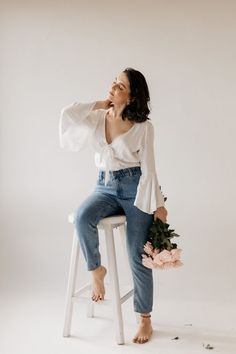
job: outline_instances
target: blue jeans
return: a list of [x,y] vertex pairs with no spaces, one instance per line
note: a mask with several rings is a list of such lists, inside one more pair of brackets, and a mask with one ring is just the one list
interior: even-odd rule
[[75,211],[75,225],[81,248],[87,264],[87,269],[90,271],[95,269],[101,265],[101,256],[99,250],[99,241],[97,225],[100,220],[105,217],[115,215],[126,215],[127,225],[127,233],[126,241],[129,263],[131,268],[134,285],[134,291],[133,304],[135,312],[144,313],[152,312],[153,300],[153,278],[152,269],[146,268],[142,263],[143,247],[148,238],[148,231],[153,221],[153,214],[149,214],[142,211],[133,205],[136,194],[137,188],[141,174],[141,170],[140,166],[136,166],[129,168],[122,169],[115,171],[109,171],[109,182],[104,186],[105,171],[100,170],[94,191],[81,204]]

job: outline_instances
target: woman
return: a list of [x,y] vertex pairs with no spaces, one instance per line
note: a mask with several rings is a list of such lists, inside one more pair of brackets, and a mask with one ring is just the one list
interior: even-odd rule
[[80,103],[76,102],[62,109],[60,120],[60,142],[62,147],[72,151],[80,151],[91,142],[95,151],[95,163],[99,170],[98,179],[94,191],[80,205],[75,212],[75,225],[88,270],[92,273],[93,284],[92,301],[103,300],[105,295],[104,280],[106,269],[101,263],[97,225],[100,220],[107,216],[125,214],[127,219],[127,248],[134,284],[134,311],[140,313],[140,321],[138,330],[132,341],[138,343],[145,343],[150,339],[152,332],[150,313],[153,305],[153,283],[152,270],[142,265],[143,246],[148,238],[148,230],[154,219],[159,218],[166,223],[167,212],[156,174],[154,152],[154,131],[153,126],[148,117],[149,112],[148,104],[150,100],[148,86],[142,73],[132,68],[127,68],[120,73],[112,84],[108,95],[104,101],[97,101],[89,103]]

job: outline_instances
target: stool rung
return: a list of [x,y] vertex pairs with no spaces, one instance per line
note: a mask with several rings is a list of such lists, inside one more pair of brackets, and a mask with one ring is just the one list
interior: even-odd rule
[[92,284],[88,283],[87,284],[80,288],[74,292],[73,297],[78,296],[79,296],[86,291],[91,289],[91,285]]
[[[79,299],[80,295],[92,287],[90,286],[92,285],[88,284],[79,289],[73,294],[72,299],[73,302],[77,302]],[[127,300],[133,295],[134,289],[131,289],[131,290],[121,297],[120,300],[121,304],[122,304]],[[106,297],[103,301],[104,304],[105,304],[104,302],[111,302],[111,299],[106,299]],[[99,301],[98,303],[100,304]]]
[[134,291],[134,289],[131,289],[130,291],[123,296],[122,296],[120,300],[121,304],[122,304],[129,298],[133,295]]

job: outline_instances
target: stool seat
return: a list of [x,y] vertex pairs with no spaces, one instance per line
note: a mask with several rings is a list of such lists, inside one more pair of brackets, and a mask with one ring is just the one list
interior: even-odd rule
[[[112,215],[114,216],[109,216],[104,218],[100,220],[97,226],[98,228],[102,229],[103,227],[108,225],[117,227],[118,226],[126,222],[126,215]],[[74,213],[70,213],[72,214],[69,214],[68,219],[69,223],[74,223]]]
[[[106,304],[107,303],[112,305],[113,310],[116,338],[117,344],[124,344],[124,338],[123,321],[121,305],[132,296],[134,291],[132,277],[128,262],[125,239],[126,235],[126,215],[112,215],[102,219],[97,223],[98,234],[99,236],[99,230],[103,230],[105,235],[106,250],[107,252],[108,268],[110,276],[110,283],[112,294],[112,300],[105,299],[102,303]],[[70,333],[72,317],[73,303],[77,302],[82,293],[92,288],[91,282],[76,290],[76,281],[80,248],[76,227],[74,225],[74,234],[72,247],[67,294],[65,316],[63,335],[65,337],[69,337]],[[115,248],[114,235],[114,229],[118,227],[122,248],[123,250],[124,262],[126,262],[126,269],[129,275],[130,283],[130,290],[121,297],[120,292]],[[90,297],[87,304],[87,317],[94,317],[94,306],[95,304]],[[74,213],[70,213],[68,216],[68,222],[74,224],[75,220]]]

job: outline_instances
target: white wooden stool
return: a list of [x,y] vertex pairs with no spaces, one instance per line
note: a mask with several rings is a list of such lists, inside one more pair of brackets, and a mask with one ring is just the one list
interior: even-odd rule
[[[107,299],[103,301],[112,305],[113,310],[116,338],[117,344],[124,344],[124,335],[122,311],[121,305],[133,295],[133,283],[127,257],[125,240],[126,234],[126,215],[113,215],[100,220],[97,226],[98,230],[104,230],[109,274],[110,274],[110,283],[112,299],[111,300]],[[80,295],[86,291],[92,289],[92,285],[91,282],[76,290],[76,282],[80,249],[76,228],[74,227],[73,245],[72,246],[69,274],[66,302],[63,336],[68,338],[70,335],[73,306],[74,302],[78,302]],[[130,290],[121,297],[120,294],[120,290],[116,257],[114,238],[114,228],[119,227],[119,234],[121,238],[124,260],[126,262],[126,268],[129,273],[130,286]],[[87,317],[94,317],[94,301],[89,297],[87,305]],[[74,224],[74,215],[73,213],[69,215],[68,220],[70,223]],[[138,323],[138,318],[136,313],[136,320]]]

